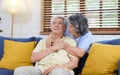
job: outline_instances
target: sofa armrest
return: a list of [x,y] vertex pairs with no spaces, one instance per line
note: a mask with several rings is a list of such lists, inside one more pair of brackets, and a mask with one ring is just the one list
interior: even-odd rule
[[0,68],[0,75],[13,75],[13,72],[15,71],[11,70],[2,68]]

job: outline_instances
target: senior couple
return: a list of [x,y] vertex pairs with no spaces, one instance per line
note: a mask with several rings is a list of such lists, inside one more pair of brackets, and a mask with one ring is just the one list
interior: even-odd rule
[[15,69],[14,74],[15,75],[74,75],[74,73],[73,69],[77,67],[78,67],[78,62],[89,50],[90,45],[92,42],[92,35],[90,31],[88,29],[88,22],[87,18],[85,18],[82,14],[76,13],[76,14],[69,16],[68,21],[69,19],[69,23],[67,25],[67,20],[63,17],[59,16],[57,17],[53,17],[51,20],[51,33],[47,38],[42,40],[38,43],[31,56],[31,60],[34,64],[36,62],[35,66],[22,66]]

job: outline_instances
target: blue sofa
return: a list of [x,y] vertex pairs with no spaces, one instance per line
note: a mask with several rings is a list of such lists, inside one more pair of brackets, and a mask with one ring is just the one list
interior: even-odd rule
[[[4,45],[4,41],[5,39],[10,40],[18,41],[21,42],[25,42],[36,41],[37,42],[41,40],[43,38],[38,37],[34,37],[24,38],[12,38],[8,37],[0,36],[0,59],[1,59],[3,55]],[[75,75],[79,75],[77,74],[81,73],[82,70],[84,66],[84,64],[88,55],[87,53],[83,58],[80,58],[82,59],[78,62],[83,64],[80,64],[79,63],[78,68],[74,69],[75,73]],[[105,40],[97,42],[98,43],[108,44],[115,45],[120,45],[120,38],[118,39]],[[4,69],[5,68],[0,68],[0,75],[13,75],[14,70]],[[120,75],[120,65],[119,63],[118,75]],[[119,62],[120,64],[120,61]]]
[[[36,41],[37,43],[43,38],[39,37],[35,37],[23,38],[12,38],[8,37],[0,36],[0,60],[3,56],[4,44],[4,40],[7,39],[5,40],[10,40],[22,42],[27,42]],[[13,72],[15,71],[11,70],[2,68],[0,68],[0,75],[13,75]]]
[[[88,57],[88,53],[87,53],[81,58],[80,58],[79,62],[78,67],[74,69],[75,75],[79,75],[81,73],[86,61],[87,57]],[[106,40],[100,41],[95,42],[97,43],[105,44],[116,45],[120,45],[120,38],[116,39]],[[118,66],[118,70],[117,75],[120,75],[120,61],[117,62],[119,62]]]

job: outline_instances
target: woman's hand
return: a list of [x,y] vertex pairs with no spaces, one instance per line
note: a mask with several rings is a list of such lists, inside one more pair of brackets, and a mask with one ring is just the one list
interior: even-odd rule
[[57,68],[66,68],[63,66],[52,66],[50,67],[44,71],[43,75],[47,75],[53,70]]
[[55,49],[56,50],[62,49],[65,48],[66,43],[63,41],[59,39],[57,39],[55,43],[54,42],[53,46]]
[[65,46],[68,44],[66,43],[60,39],[58,38],[54,39],[56,38],[53,38],[50,34],[47,38],[46,45],[47,48],[49,48],[53,46],[54,50],[54,51],[65,48]]

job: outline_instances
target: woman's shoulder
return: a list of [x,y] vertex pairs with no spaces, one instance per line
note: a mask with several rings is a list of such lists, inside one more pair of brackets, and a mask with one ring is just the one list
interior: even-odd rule
[[93,32],[89,31],[84,35],[92,35],[92,33]]
[[93,32],[89,31],[81,37],[84,37],[82,38],[88,37],[92,37],[92,33]]

